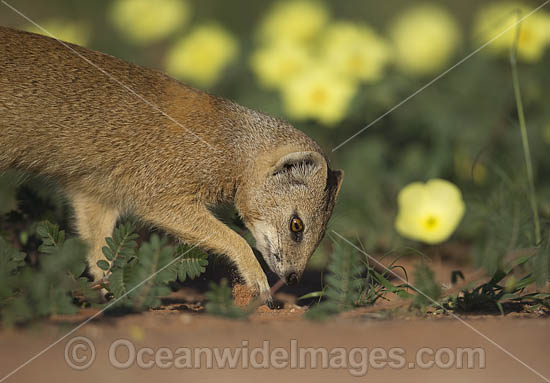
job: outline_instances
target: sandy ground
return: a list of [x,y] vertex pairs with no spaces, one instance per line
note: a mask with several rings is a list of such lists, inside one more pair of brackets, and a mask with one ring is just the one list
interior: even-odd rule
[[[50,318],[30,327],[0,330],[0,382],[96,382],[109,381],[124,382],[179,381],[204,382],[257,382],[298,380],[305,382],[363,381],[367,379],[378,382],[550,382],[550,319],[545,313],[509,313],[504,316],[483,314],[463,316],[459,319],[440,314],[415,315],[407,312],[397,301],[381,302],[375,306],[343,314],[325,323],[310,322],[303,318],[304,308],[294,304],[296,296],[305,293],[298,287],[294,289],[283,288],[277,296],[285,303],[283,310],[270,310],[262,305],[249,320],[240,321],[217,318],[204,313],[201,292],[186,287],[165,300],[162,308],[139,314],[119,316],[100,316],[72,332],[95,311],[83,312],[75,317]],[[448,281],[450,271],[458,266],[447,260],[431,264],[443,286]],[[233,367],[216,359],[215,352],[225,352],[238,356]],[[467,366],[468,356],[459,357],[460,349],[475,350],[471,368]],[[246,292],[238,289],[237,302],[246,304]],[[401,307],[399,314],[392,316],[382,309]],[[317,365],[313,367],[309,348],[315,348]],[[212,353],[212,367],[208,368],[208,352]],[[461,265],[468,276],[475,272]],[[414,264],[405,260],[407,269],[412,269]],[[195,348],[206,348],[200,355]],[[328,358],[323,366],[323,352]],[[198,353],[201,363],[194,363]],[[304,290],[315,291],[311,285]]]
[[[259,316],[250,321],[231,321],[200,314],[161,311],[115,318],[104,318],[91,322],[61,341],[8,378],[5,382],[51,382],[70,381],[87,382],[110,381],[126,382],[177,381],[184,379],[195,382],[218,381],[222,379],[227,382],[285,381],[291,378],[315,382],[349,381],[363,379],[379,382],[541,382],[546,381],[529,368],[550,379],[550,321],[546,319],[528,319],[517,317],[489,317],[466,319],[466,324],[454,319],[374,320],[359,317],[342,318],[326,323],[312,323],[299,318],[299,314],[282,316],[276,320],[266,320]],[[197,369],[175,364],[175,357],[170,358],[161,348],[166,347],[176,356],[179,348],[210,347],[248,348],[249,353],[267,340],[270,351],[280,346],[290,352],[294,339],[297,347],[345,348],[348,358],[354,347],[368,348],[368,356],[374,360],[361,359],[363,354],[355,353],[357,364],[334,365],[341,368],[322,368],[320,358],[318,367],[312,369],[307,358],[305,368],[282,367],[276,364],[263,368],[243,368],[241,361],[236,369],[214,367]],[[71,326],[56,326],[47,324],[39,329],[0,333],[0,376],[6,375],[61,337]],[[426,347],[433,350],[456,351],[458,347],[482,348],[485,360],[483,367],[479,358],[473,368],[457,368],[456,361],[449,367],[420,368],[415,362],[417,351]],[[109,350],[118,339],[130,340],[137,351],[148,346],[153,354],[146,354],[144,360],[147,368],[140,368],[137,361],[128,368],[115,368],[109,358]],[[68,344],[74,348],[76,336],[84,336],[92,342],[95,348],[95,361],[86,369],[81,371],[70,368],[64,353]],[[388,352],[395,347],[404,349],[406,362],[402,368],[391,368],[379,355],[372,356],[376,347]],[[125,364],[129,356],[125,343],[120,343],[114,363]],[[90,350],[79,349],[76,353],[77,359],[89,360]],[[161,354],[156,364],[149,368],[148,362],[154,361],[154,354]],[[428,363],[436,356],[424,354],[424,361]],[[363,378],[354,377],[350,372],[366,373]],[[256,355],[256,361],[261,364],[262,356]]]

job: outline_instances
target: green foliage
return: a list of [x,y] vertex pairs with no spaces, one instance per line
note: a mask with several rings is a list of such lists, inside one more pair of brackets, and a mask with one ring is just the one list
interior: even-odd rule
[[[36,232],[41,242],[36,264],[26,263],[27,254],[16,249],[0,236],[0,318],[5,324],[19,323],[41,317],[57,314],[61,315],[76,313],[83,302],[94,302],[99,296],[92,288],[94,284],[82,275],[86,268],[86,245],[76,238],[66,239],[65,232],[55,224],[45,221],[37,225]],[[181,245],[176,249],[168,244],[166,239],[154,234],[138,248],[136,241],[138,237],[131,222],[117,226],[111,238],[107,238],[103,253],[109,262],[102,260],[97,263],[109,276],[101,283],[114,297],[113,303],[108,303],[106,308],[139,311],[158,306],[160,302],[159,297],[170,293],[169,284],[177,279],[195,278],[205,271],[208,262],[205,254],[195,249]]]
[[408,279],[407,272],[404,267],[397,265],[397,261],[402,257],[398,256],[380,273],[373,267],[369,263],[367,258],[367,281],[369,288],[367,292],[366,304],[374,304],[379,298],[386,299],[386,294],[391,293],[396,295],[401,298],[406,299],[415,296],[408,292],[410,287],[407,283],[393,284],[389,279],[394,270],[400,269],[404,274],[406,279]]
[[341,244],[336,242],[334,251],[331,257],[331,261],[328,267],[328,274],[325,278],[325,288],[323,294],[326,299],[306,312],[306,317],[310,319],[323,319],[331,315],[357,307],[364,304],[365,292],[367,288],[363,275],[366,269],[361,256],[357,252],[344,248]]
[[[449,296],[443,299],[443,304],[445,308],[460,312],[490,312],[498,310],[501,314],[505,313],[506,307],[516,310],[526,305],[531,308],[542,307],[550,310],[550,294],[538,293],[524,293],[525,288],[534,283],[534,276],[527,275],[516,282],[510,270],[497,272],[489,281],[473,288],[465,288],[458,294]],[[507,276],[507,282],[503,285],[502,283]]]
[[433,305],[434,302],[438,302],[441,296],[441,289],[435,278],[435,274],[426,263],[422,262],[414,269],[414,274],[415,284],[414,288],[418,294],[415,296],[414,305],[417,307],[423,307],[427,305]]
[[[489,280],[473,287],[468,285],[457,294],[447,296],[442,301],[445,308],[461,312],[490,312],[498,310],[503,315],[508,309],[514,311],[543,309],[550,312],[550,293],[531,292],[536,284],[544,285],[548,279],[549,245],[545,235],[542,243],[534,249],[522,249],[516,256],[505,262],[501,261]],[[457,283],[455,273],[459,273],[464,281],[461,271],[455,271],[451,277],[452,284]],[[516,275],[520,276],[518,281]]]
[[4,240],[0,238],[0,315],[3,322],[7,324],[26,321],[36,318],[56,314],[72,314],[79,310],[75,303],[71,292],[79,290],[88,282],[80,276],[86,267],[85,260],[86,247],[82,242],[76,239],[64,240],[64,234],[57,226],[47,222],[42,222],[37,229],[42,241],[41,254],[38,264],[32,266],[24,262],[26,255],[16,250]]
[[177,275],[169,266],[175,261],[173,248],[167,245],[167,241],[154,233],[148,242],[142,244],[138,251],[120,266],[112,266],[108,290],[113,293],[116,304],[114,306],[124,306],[136,311],[144,310],[150,307],[158,307],[160,303],[159,296],[164,296],[170,293],[168,283],[176,280]]
[[55,224],[53,224],[48,221],[45,221],[37,227],[36,233],[41,237],[42,243],[38,250],[45,254],[51,254],[56,252],[63,244],[65,240],[65,233],[63,230],[59,230],[59,227]]
[[210,289],[206,294],[207,301],[206,310],[209,314],[235,319],[243,319],[247,317],[249,313],[236,305],[235,305],[231,290],[226,279],[222,279],[219,285],[211,282]]
[[184,282],[188,278],[192,280],[199,276],[200,274],[204,273],[208,264],[207,254],[196,248],[189,248],[188,246],[181,244],[176,251],[176,257],[178,260],[175,265],[177,266],[177,276],[180,282]]
[[[387,299],[387,294],[393,294],[402,299],[415,299],[413,305],[419,307],[433,303],[417,291],[419,291],[436,300],[440,297],[440,289],[435,281],[433,273],[426,264],[422,263],[415,271],[415,276],[418,286],[414,287],[405,282],[396,284],[392,283],[390,279],[395,270],[401,269],[407,279],[407,272],[402,266],[396,265],[401,256],[396,257],[382,272],[378,272],[369,262],[368,256],[365,260],[359,252],[337,243],[328,268],[329,274],[325,279],[326,285],[324,291],[311,293],[299,298],[300,299],[322,297],[326,299],[306,312],[306,317],[310,319],[325,319],[331,315],[359,307],[371,305],[380,299]],[[410,290],[414,291],[418,294],[412,294]]]
[[25,265],[26,254],[17,250],[10,245],[4,238],[0,237],[0,273],[2,273],[2,276],[8,276],[13,274],[19,269]]
[[133,224],[127,223],[118,226],[115,230],[112,238],[106,238],[107,245],[103,249],[104,256],[112,263],[100,260],[98,266],[109,273],[108,279],[109,283],[105,285],[106,289],[113,294],[114,302],[109,307],[120,309],[125,308],[135,311],[139,311],[153,307],[158,307],[161,303],[159,297],[170,293],[169,284],[179,279],[183,281],[187,278],[193,279],[203,273],[208,263],[206,254],[195,248],[181,245],[176,249],[168,244],[166,239],[153,234],[148,242],[143,243],[138,250],[136,241],[137,237]]
[[113,231],[113,237],[106,238],[107,246],[102,247],[102,251],[105,257],[109,262],[102,260],[98,261],[97,265],[103,270],[107,272],[111,271],[112,267],[119,268],[123,267],[135,254],[137,246],[136,240],[138,236],[135,232],[135,227],[132,221],[120,225]]

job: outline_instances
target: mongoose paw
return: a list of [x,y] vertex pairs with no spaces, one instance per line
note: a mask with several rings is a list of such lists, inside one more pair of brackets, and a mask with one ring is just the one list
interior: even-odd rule
[[254,277],[250,278],[246,278],[247,284],[253,291],[255,296],[260,298],[262,302],[269,306],[272,305],[273,300],[272,298],[269,284],[265,275],[262,271],[261,274],[254,278]]

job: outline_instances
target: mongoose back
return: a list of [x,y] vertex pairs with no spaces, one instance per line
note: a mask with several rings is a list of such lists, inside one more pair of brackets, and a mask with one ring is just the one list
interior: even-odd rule
[[321,149],[313,140],[284,121],[247,109],[232,102],[189,87],[157,71],[144,68],[104,54],[35,34],[0,27],[0,170],[11,168],[44,175],[60,182],[74,206],[76,226],[80,236],[90,244],[88,259],[90,272],[95,279],[104,277],[96,262],[103,257],[101,249],[120,215],[128,213],[163,229],[189,244],[230,257],[247,284],[266,301],[271,300],[267,279],[251,248],[243,238],[212,215],[211,208],[219,203],[232,203],[255,239],[257,248],[273,272],[288,284],[296,282],[323,236],[343,178],[342,171],[331,170]]

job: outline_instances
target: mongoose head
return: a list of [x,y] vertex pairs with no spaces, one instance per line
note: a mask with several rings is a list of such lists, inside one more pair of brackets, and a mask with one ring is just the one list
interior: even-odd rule
[[255,178],[257,182],[250,182],[246,204],[251,214],[243,216],[245,223],[251,231],[256,241],[256,246],[273,272],[289,285],[297,282],[304,270],[309,259],[324,236],[327,225],[332,213],[343,178],[343,171],[330,169],[324,156],[315,151],[294,151],[283,148],[261,160],[257,167]]

